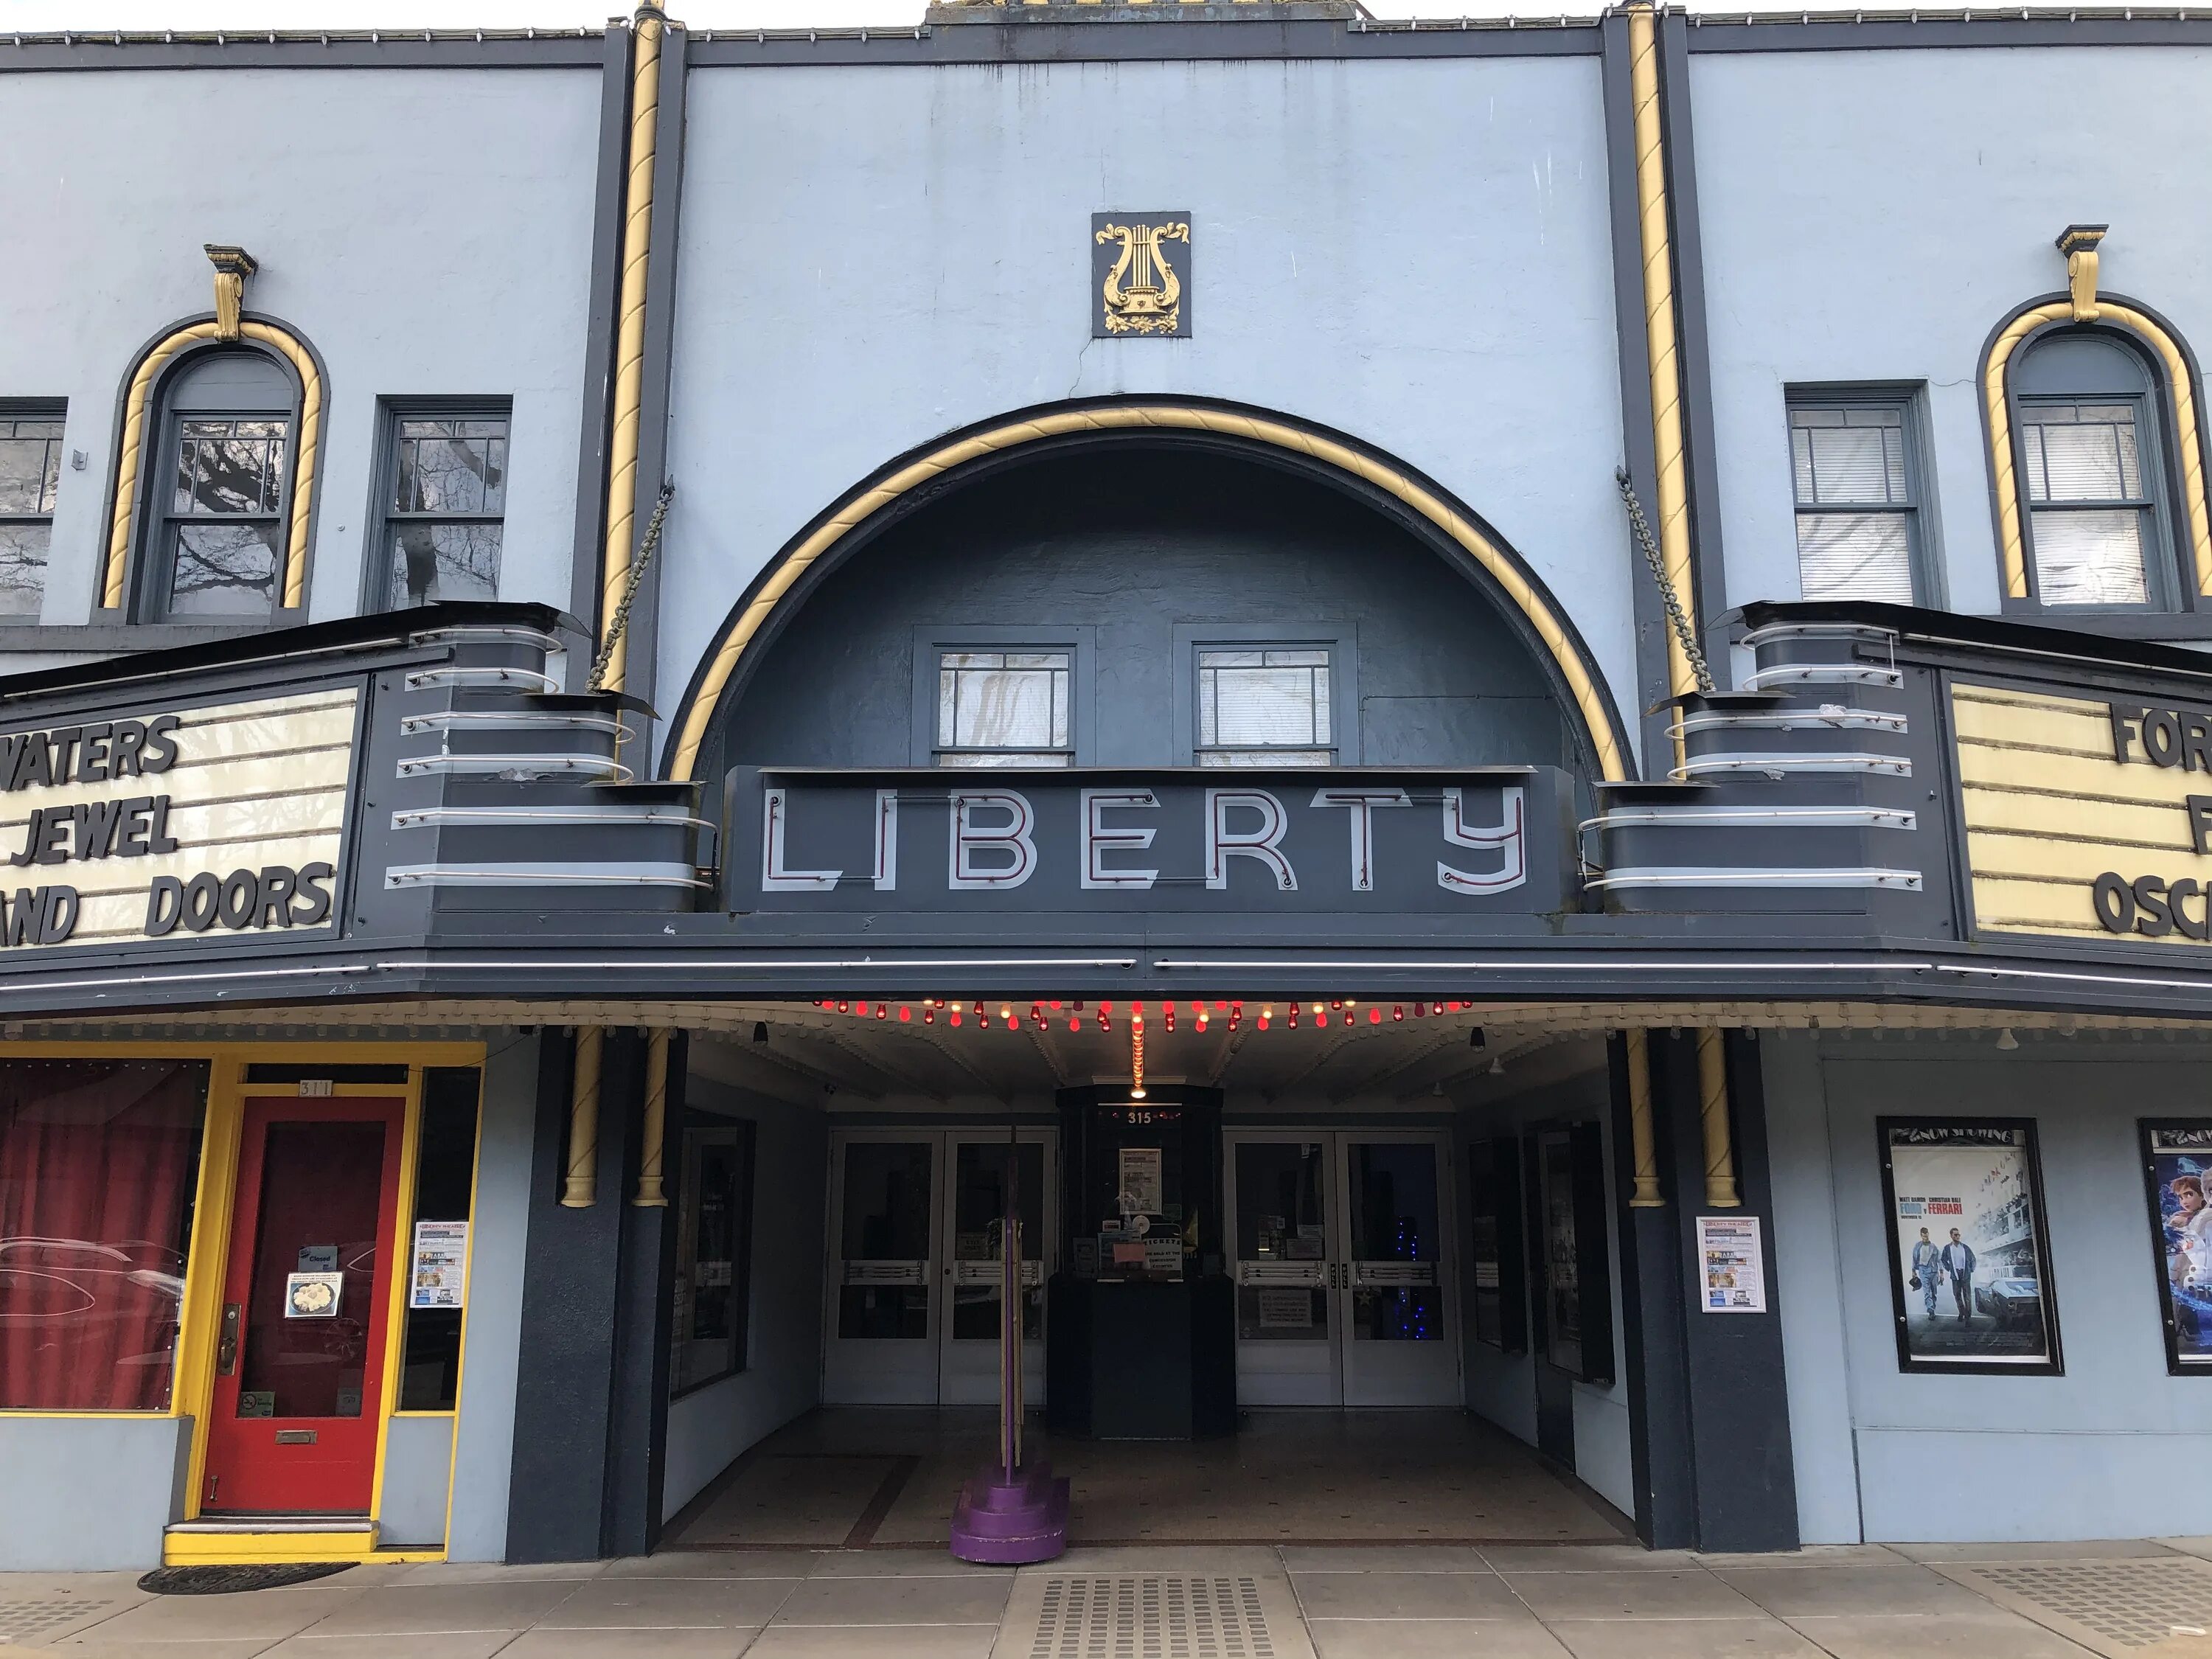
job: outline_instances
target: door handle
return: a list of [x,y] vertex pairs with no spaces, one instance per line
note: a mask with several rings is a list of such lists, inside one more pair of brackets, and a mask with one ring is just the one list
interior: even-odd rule
[[223,1307],[217,1353],[217,1375],[224,1376],[233,1376],[235,1371],[242,1318],[242,1304],[228,1304]]

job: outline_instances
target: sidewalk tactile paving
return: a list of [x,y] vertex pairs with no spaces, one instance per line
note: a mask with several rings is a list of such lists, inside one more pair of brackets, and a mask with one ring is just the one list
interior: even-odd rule
[[44,1596],[20,1598],[0,1597],[0,1643],[18,1642],[60,1631],[63,1627],[81,1622],[114,1604],[106,1600],[91,1601],[72,1596]]
[[1054,1576],[1046,1578],[1028,1659],[1274,1659],[1276,1656],[1256,1579],[1246,1576],[1215,1577],[1145,1574],[1105,1577]]
[[1958,1577],[1972,1580],[2032,1617],[2051,1613],[2122,1650],[2160,1643],[2176,1634],[2212,1631],[2212,1568],[2194,1560],[2114,1560],[2069,1564],[1978,1565],[1956,1569]]

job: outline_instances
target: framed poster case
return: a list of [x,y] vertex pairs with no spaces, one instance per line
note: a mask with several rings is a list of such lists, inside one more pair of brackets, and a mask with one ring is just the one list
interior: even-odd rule
[[2063,1367],[2035,1123],[2027,1118],[1878,1118],[1877,1122],[1889,1274],[1900,1371],[1939,1374],[2057,1376]]
[[2147,1188],[2146,1193],[2165,1346],[2170,1375],[2212,1375],[2212,1119],[2141,1121],[2139,1126]]

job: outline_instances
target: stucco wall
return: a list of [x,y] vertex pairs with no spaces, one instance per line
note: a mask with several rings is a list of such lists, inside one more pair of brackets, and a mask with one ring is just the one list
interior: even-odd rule
[[87,468],[62,470],[43,620],[65,624],[94,621],[119,398],[140,349],[184,318],[212,309],[212,275],[202,244],[238,243],[260,260],[246,305],[285,320],[320,354],[327,380],[309,611],[314,619],[354,614],[361,606],[362,543],[380,396],[512,396],[514,421],[501,599],[568,603],[600,81],[592,70],[222,70],[0,76],[0,94],[15,130],[38,138],[15,147],[0,176],[0,224],[37,258],[17,260],[8,282],[9,327],[0,331],[0,396],[67,398],[66,448],[86,453]]
[[1095,657],[1074,673],[1073,728],[1077,764],[1161,766],[1186,763],[1195,733],[1189,638],[1177,647],[1177,624],[1270,629],[1289,640],[1311,627],[1339,640],[1335,687],[1343,708],[1332,736],[1346,764],[1583,764],[1571,719],[1534,656],[1457,569],[1366,506],[1310,481],[1214,455],[1119,449],[1061,457],[991,479],[908,520],[842,564],[771,644],[727,722],[730,763],[899,766],[931,763],[933,714],[916,726],[916,653],[921,654],[923,708],[933,710],[937,693],[931,641],[974,646],[962,628],[1037,628],[1032,645],[1059,641],[1068,626],[1084,629]]
[[2212,50],[2104,47],[1696,54],[1691,64],[1721,506],[1731,603],[1800,596],[1783,389],[1790,383],[1884,380],[1927,383],[1948,604],[1964,612],[1996,611],[2000,589],[1979,402],[1978,364],[1986,338],[2007,313],[2067,282],[2053,239],[2069,222],[2109,222],[2100,283],[2162,313],[2201,353],[2212,343],[2212,294],[2202,279],[2212,253],[2212,228],[2202,215],[2174,210],[2173,183],[2212,166],[2212,134],[2200,117],[2212,94]]
[[143,1570],[161,1565],[164,1527],[182,1515],[192,1419],[179,1417],[125,1415],[80,1418],[0,1415],[0,1571]]
[[[687,1105],[714,1115],[752,1119],[756,1130],[747,1369],[672,1401],[668,1413],[662,1514],[673,1516],[743,1451],[775,1428],[815,1406],[820,1398],[822,1285],[826,1241],[823,1206],[827,1188],[828,1129],[824,1115],[732,1088],[694,1070],[686,1083]],[[709,1046],[695,1037],[695,1051]]]
[[[1624,707],[1634,705],[1626,545],[1612,475],[1620,454],[1616,336],[1598,67],[1594,58],[1436,61],[1045,64],[1011,67],[697,70],[690,77],[671,442],[677,493],[669,523],[659,667],[664,708],[688,679],[744,586],[789,538],[869,473],[947,429],[1041,402],[1113,392],[1190,394],[1237,400],[1335,427],[1429,473],[1486,516],[1551,585],[1592,645]],[[1091,214],[1103,210],[1189,211],[1194,227],[1194,338],[1094,341],[1090,335]]]
[[[2023,1036],[2018,1051],[1997,1053],[1991,1039],[1764,1042],[1778,1265],[1802,1531],[1807,1542],[2049,1540],[2201,1534],[2212,1529],[2212,1492],[2186,1474],[2212,1453],[2212,1379],[2167,1375],[2136,1119],[2202,1114],[2204,1047]],[[1881,1115],[2032,1116],[2038,1126],[2051,1247],[2045,1294],[2054,1297],[2066,1370],[2063,1376],[1901,1374],[1898,1366],[1875,1119]]]

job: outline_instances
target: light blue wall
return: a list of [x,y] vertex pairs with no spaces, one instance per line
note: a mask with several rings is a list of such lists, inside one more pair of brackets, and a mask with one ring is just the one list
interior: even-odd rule
[[139,349],[183,317],[212,309],[212,276],[203,243],[242,244],[260,261],[247,307],[285,319],[320,352],[328,377],[310,611],[316,620],[358,610],[362,538],[379,395],[512,395],[514,422],[501,598],[568,604],[601,78],[595,70],[228,70],[0,75],[0,97],[15,130],[38,140],[13,147],[0,175],[0,220],[15,247],[38,250],[11,269],[0,343],[0,396],[68,398],[67,447],[86,452],[88,468],[62,471],[44,620],[62,624],[94,621],[118,400]]
[[[1809,1542],[2048,1540],[2203,1534],[2212,1530],[2212,1488],[2187,1475],[2212,1454],[2212,1378],[2167,1375],[2136,1117],[2203,1115],[2206,1047],[2022,1035],[2017,1052],[1996,1053],[1991,1037],[1844,1042],[1764,1041],[1778,1260],[1802,1526]],[[2046,1292],[2056,1303],[2065,1365],[2063,1377],[1901,1374],[1898,1366],[1875,1121],[1879,1115],[2032,1116],[2038,1124],[2051,1253]]]
[[148,1416],[62,1419],[0,1415],[0,1571],[148,1569],[161,1565],[164,1527],[182,1516],[192,1419]]
[[2069,222],[2108,222],[2101,284],[2160,311],[2201,353],[2212,347],[2212,222],[2179,206],[2174,185],[2212,168],[2212,51],[2106,47],[1693,54],[1691,70],[1721,505],[1731,602],[1800,597],[1782,387],[1798,382],[1887,380],[1926,382],[1951,608],[1995,612],[2000,594],[1978,383],[1982,347],[2003,316],[2029,299],[2065,288],[2064,263],[2051,242]]
[[[1606,167],[1595,59],[1533,58],[696,70],[690,77],[671,460],[677,487],[664,562],[659,701],[669,708],[745,584],[791,537],[869,473],[942,432],[1015,408],[1097,393],[1155,392],[1231,398],[1335,427],[1429,473],[1489,519],[1551,585],[1590,642],[1624,707],[1634,707],[1627,546],[1612,477],[1622,445]],[[1091,213],[1187,209],[1194,226],[1193,339],[1093,341],[1090,337]]]
[[823,1114],[736,1089],[701,1073],[700,1065],[714,1066],[710,1043],[693,1038],[694,1068],[686,1084],[688,1104],[708,1112],[752,1120],[757,1126],[747,1369],[672,1401],[668,1413],[662,1516],[674,1515],[749,1446],[820,1401],[823,1279],[826,1254],[824,1206],[828,1179],[828,1124]]
[[454,1428],[453,1416],[395,1416],[388,1425],[384,1449],[383,1475],[377,1515],[379,1547],[439,1547],[445,1543]]
[[506,1553],[536,1099],[539,1036],[511,1035],[492,1041],[485,1070],[470,1264],[460,1395],[454,1430],[454,1470],[448,1554],[453,1560],[497,1561]]

